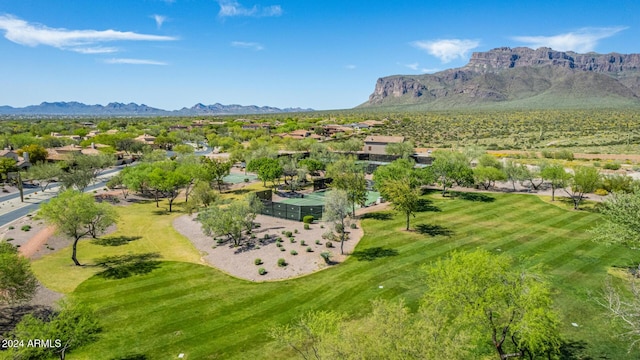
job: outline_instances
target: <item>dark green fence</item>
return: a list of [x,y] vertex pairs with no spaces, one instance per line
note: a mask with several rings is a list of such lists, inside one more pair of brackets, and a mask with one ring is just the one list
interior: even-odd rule
[[286,219],[300,221],[306,216],[311,215],[316,219],[321,219],[322,217],[324,207],[322,205],[302,206],[290,204],[287,204],[269,201],[263,201],[264,208],[261,213],[265,215]]

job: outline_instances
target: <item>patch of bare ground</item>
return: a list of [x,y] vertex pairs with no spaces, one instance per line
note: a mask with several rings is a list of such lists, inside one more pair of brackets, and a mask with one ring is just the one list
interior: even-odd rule
[[[322,238],[322,234],[329,230],[330,225],[323,222],[315,222],[310,225],[310,230],[305,230],[302,222],[282,219],[262,215],[258,215],[255,222],[261,226],[254,230],[255,239],[245,238],[241,246],[235,247],[228,242],[217,244],[212,237],[205,235],[199,222],[195,221],[195,216],[184,215],[175,219],[173,224],[174,228],[189,239],[201,253],[205,262],[232,276],[252,281],[258,281],[279,280],[303,276],[343,262],[352,251],[364,234],[358,223],[357,229],[349,229],[349,238],[344,244],[345,255],[340,254],[340,242],[333,242],[333,248],[326,248],[327,241]],[[320,255],[323,252],[331,252],[331,265],[327,264]],[[293,242],[282,233],[288,231],[293,233]],[[277,264],[280,258],[285,259],[287,266],[281,267]],[[282,248],[276,245],[276,237],[282,238]],[[262,276],[258,272],[258,268],[264,268],[267,272]],[[255,259],[260,259],[263,263],[256,266]],[[292,251],[298,252],[293,256]]]

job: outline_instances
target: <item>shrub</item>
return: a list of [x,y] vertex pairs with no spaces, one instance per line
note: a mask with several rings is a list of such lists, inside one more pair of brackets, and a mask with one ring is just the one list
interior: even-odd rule
[[244,178],[244,182],[247,183],[249,182],[249,178]]
[[320,255],[324,260],[328,265],[332,256],[330,252],[322,252]]
[[296,229],[294,229],[294,233],[297,234],[298,234],[298,230]]
[[345,229],[344,230],[344,226],[340,223],[336,223],[338,224],[335,224],[335,231],[339,234],[343,233]]
[[358,226],[354,223],[351,223],[350,226],[351,229],[356,229],[357,227]]
[[307,224],[311,224],[314,220],[314,216],[312,215],[308,215],[303,217],[303,223]]
[[307,230],[311,229],[310,228],[309,224],[307,223],[304,224],[304,229]]
[[594,194],[602,196],[608,195],[608,191],[604,189],[600,189],[602,188],[598,189],[594,192]]
[[291,255],[295,255],[294,256],[298,254],[299,253],[295,250],[291,250]]
[[282,247],[283,246],[281,242],[276,242],[276,246],[278,247]]
[[31,226],[29,225],[25,225],[21,227],[21,230],[24,231],[29,231],[31,230]]
[[316,240],[315,243],[317,245],[321,245],[321,241],[320,240]]
[[13,238],[7,238],[6,241],[9,242],[13,241],[15,239]]
[[279,267],[283,267],[287,266],[287,262],[286,261],[284,258],[279,258],[277,262],[277,264]]
[[283,252],[287,250],[283,247],[280,247],[280,251],[284,251]]
[[601,167],[601,163],[597,161],[596,160],[593,164],[594,167]]
[[621,168],[621,164],[620,164],[616,162],[608,162],[604,164],[603,168],[609,170],[618,170]]
[[262,267],[258,269],[259,276],[260,275],[265,275],[267,273],[265,269],[265,268]]
[[294,234],[290,231],[286,231],[282,233],[287,237],[292,237],[293,235]]
[[306,250],[306,252],[313,252],[313,249],[311,247],[307,247]]
[[295,239],[293,237],[289,239],[290,241],[290,243],[295,243]]
[[327,248],[331,248],[333,247],[333,243],[331,241],[327,241],[325,244],[325,245]]
[[260,258],[256,258],[254,261],[255,266],[256,265],[260,265],[263,264],[262,260]]
[[264,234],[264,235],[263,239],[266,240],[267,240],[271,237],[270,236],[269,234]]
[[8,230],[12,230],[16,228],[14,226],[10,226],[9,225]]
[[302,246],[306,246],[306,244],[304,240],[301,240],[300,246],[301,245]]
[[324,229],[324,225],[321,224],[320,227],[322,229]]

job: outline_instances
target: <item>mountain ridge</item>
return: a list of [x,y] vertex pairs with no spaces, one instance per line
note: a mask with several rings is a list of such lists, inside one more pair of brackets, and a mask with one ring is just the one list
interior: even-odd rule
[[291,108],[282,109],[275,107],[250,105],[246,106],[237,104],[225,105],[218,103],[211,105],[206,105],[199,103],[189,108],[185,107],[179,110],[170,111],[148,106],[144,104],[111,102],[104,106],[99,104],[89,105],[80,102],[72,101],[67,102],[62,101],[58,102],[43,102],[38,105],[31,105],[23,107],[0,106],[0,115],[19,116],[186,116],[209,115],[243,115],[300,112],[314,111],[313,109]]
[[441,71],[433,74],[413,75],[396,75],[379,78],[369,100],[357,108],[371,108],[395,106],[405,108],[443,110],[455,108],[487,108],[491,107],[538,108],[629,106],[640,106],[640,54],[625,54],[613,53],[607,54],[564,52],[547,48],[531,49],[522,47],[514,48],[503,47],[484,52],[474,52],[466,66]]

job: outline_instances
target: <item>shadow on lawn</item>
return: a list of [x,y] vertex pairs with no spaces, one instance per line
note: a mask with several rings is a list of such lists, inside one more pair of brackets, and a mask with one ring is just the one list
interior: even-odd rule
[[103,278],[112,279],[121,279],[130,277],[136,275],[147,274],[159,267],[160,262],[155,260],[161,257],[159,253],[145,253],[141,254],[136,254],[109,256],[97,259],[95,263],[96,266],[104,268],[105,270],[97,274]]
[[92,240],[92,243],[96,245],[107,246],[120,246],[128,244],[130,242],[141,239],[141,236],[118,236],[114,237],[108,237],[97,239]]
[[420,224],[416,225],[416,232],[424,235],[428,235],[433,237],[438,236],[450,236],[454,234],[453,231],[445,227],[439,225],[425,224]]
[[587,355],[587,343],[583,341],[564,341],[560,346],[560,358],[564,360],[593,360],[593,358]]
[[147,360],[148,358],[146,355],[142,354],[127,354],[129,355],[120,356],[112,358],[111,360]]
[[420,198],[417,205],[416,212],[441,212],[442,210],[431,203],[433,202],[427,199],[421,198]]
[[352,252],[352,256],[361,261],[372,261],[381,258],[389,257],[398,255],[398,251],[394,249],[387,249],[380,247],[369,248],[364,250]]
[[393,218],[393,214],[389,212],[375,212],[371,213],[362,214],[361,219],[371,219],[383,221],[390,220]]
[[489,195],[483,193],[465,192],[461,192],[453,191],[449,193],[451,198],[459,198],[465,200],[476,202],[483,202],[487,203],[494,202],[495,198]]

